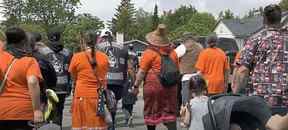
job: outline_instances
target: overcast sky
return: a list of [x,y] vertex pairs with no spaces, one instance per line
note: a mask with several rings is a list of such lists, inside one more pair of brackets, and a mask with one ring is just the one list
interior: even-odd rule
[[[157,3],[159,6],[160,11],[171,10],[169,9],[174,9],[182,5],[188,5],[190,4],[197,8],[200,11],[204,11],[212,13],[216,16],[218,15],[221,10],[230,9],[237,15],[243,16],[244,14],[248,12],[248,10],[253,8],[257,8],[261,6],[265,6],[272,3],[279,3],[280,0],[132,0],[136,7],[137,8],[143,8],[147,11],[152,12],[153,10],[154,5]],[[77,13],[91,13],[91,14],[99,17],[103,20],[110,20],[115,12],[115,9],[119,4],[121,0],[81,0],[82,5],[80,7],[78,11],[77,9]],[[0,0],[1,4],[2,0]],[[1,16],[0,19],[2,19]]]
[[[169,9],[174,9],[182,5],[188,5],[190,4],[197,8],[200,11],[204,11],[212,13],[216,16],[218,15],[221,10],[230,9],[237,15],[243,16],[243,15],[249,11],[249,9],[261,7],[259,6],[265,6],[272,3],[279,3],[280,0],[132,0],[135,4],[136,8],[143,8],[147,11],[152,12],[155,4],[157,3],[159,6],[160,11],[171,10]],[[119,4],[121,0],[82,0],[82,5],[79,10],[78,12],[88,12],[99,17],[104,20],[110,20],[114,13],[115,13],[115,9]]]

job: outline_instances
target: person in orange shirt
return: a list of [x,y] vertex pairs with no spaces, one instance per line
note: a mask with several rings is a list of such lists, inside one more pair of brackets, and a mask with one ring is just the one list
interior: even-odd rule
[[0,53],[2,51],[5,45],[6,37],[6,36],[2,30],[0,30]]
[[144,80],[144,88],[143,92],[144,100],[144,120],[148,130],[155,130],[157,125],[163,122],[169,130],[177,130],[176,124],[177,106],[177,86],[172,86],[168,88],[162,85],[158,77],[160,73],[161,67],[161,57],[159,53],[164,54],[168,54],[173,61],[179,69],[179,63],[177,55],[173,48],[171,48],[166,32],[166,25],[160,24],[156,30],[150,33],[145,37],[150,44],[150,49],[145,50],[140,61],[140,67],[136,77],[136,80],[134,84],[134,94],[136,94],[140,91],[138,89],[142,81]]
[[[0,103],[1,101],[0,110],[0,130],[33,130],[28,124],[29,121],[34,121],[34,123],[43,122],[43,115],[40,109],[40,91],[39,82],[42,81],[42,77],[39,66],[37,62],[34,58],[27,56],[27,51],[25,47],[27,43],[27,38],[25,32],[19,28],[13,27],[8,29],[5,33],[7,37],[7,45],[6,49],[0,52],[0,60],[1,58],[0,67],[0,80],[5,84],[1,90],[0,95]],[[6,83],[4,80],[7,74]]]
[[[107,125],[103,117],[97,115],[98,97],[99,99],[98,91],[101,87],[100,84],[106,84],[106,78],[109,66],[108,57],[103,53],[101,51],[95,50],[96,36],[91,32],[85,34],[83,40],[84,47],[84,51],[78,53],[74,55],[72,59],[69,67],[69,71],[71,75],[75,82],[75,90],[71,109],[72,113],[72,130],[88,130],[92,129],[99,130],[107,130]],[[95,77],[94,69],[95,69],[97,77]],[[87,48],[84,46],[88,46]]]
[[229,64],[226,56],[224,52],[220,49],[216,47],[217,37],[211,35],[208,39],[207,44],[208,42],[208,48],[202,51],[199,56],[197,62],[195,66],[199,73],[201,73],[204,77],[208,85],[208,94],[211,95],[219,94],[224,93],[227,91],[228,84],[229,68]]

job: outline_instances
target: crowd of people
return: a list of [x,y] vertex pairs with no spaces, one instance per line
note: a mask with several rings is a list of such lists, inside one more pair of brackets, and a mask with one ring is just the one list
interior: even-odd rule
[[[0,121],[0,130],[31,130],[35,127],[40,127],[48,122],[56,124],[62,127],[63,111],[66,97],[73,95],[71,107],[73,130],[116,130],[116,122],[117,104],[122,98],[122,106],[125,117],[125,123],[128,127],[132,127],[133,113],[133,107],[137,100],[137,96],[140,92],[139,88],[143,85],[144,113],[144,120],[147,130],[155,130],[158,125],[162,123],[170,130],[177,130],[177,116],[180,115],[180,125],[190,130],[207,130],[203,118],[209,113],[209,98],[219,95],[227,95],[229,87],[229,79],[232,83],[230,95],[239,94],[250,96],[257,96],[268,104],[269,109],[274,116],[267,114],[269,118],[265,119],[264,127],[270,130],[288,130],[288,117],[287,113],[288,97],[287,91],[288,75],[288,28],[281,25],[282,12],[278,5],[270,5],[264,8],[264,19],[265,29],[260,33],[248,39],[236,58],[232,78],[228,78],[231,72],[229,60],[223,50],[217,48],[217,37],[213,35],[209,36],[207,40],[208,47],[204,48],[201,44],[197,43],[197,37],[192,35],[184,35],[182,44],[176,47],[169,41],[167,27],[161,23],[156,29],[146,35],[146,39],[149,44],[139,60],[132,43],[127,47],[115,42],[110,32],[100,35],[92,30],[82,33],[80,37],[80,51],[74,54],[65,48],[61,40],[61,32],[48,32],[47,40],[43,40],[41,34],[33,32],[26,32],[18,27],[10,27],[4,32],[0,32]],[[249,130],[242,123],[230,122],[228,129],[233,130]],[[49,116],[45,117],[47,112]],[[54,102],[49,99],[53,98]]]

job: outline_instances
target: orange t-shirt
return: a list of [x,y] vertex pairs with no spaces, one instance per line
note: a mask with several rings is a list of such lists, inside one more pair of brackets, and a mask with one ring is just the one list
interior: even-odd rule
[[[27,78],[30,76],[35,76],[40,80],[38,81],[42,80],[42,77],[39,66],[37,62],[34,58],[30,57],[24,57],[22,58],[17,60],[13,66],[9,74],[7,79],[5,88],[3,89],[3,93],[0,94],[0,120],[33,120],[33,113],[32,100],[28,87]],[[0,52],[0,60],[1,58],[0,67],[0,76],[2,80],[8,67],[12,61],[13,57],[12,55],[5,51],[1,51],[3,52]]]
[[[69,67],[69,71],[74,79],[76,83],[75,94],[74,96],[79,97],[98,97],[97,92],[97,90],[99,87],[97,80],[94,74],[94,72],[88,60],[87,55],[91,61],[91,57],[92,59],[90,52],[81,52],[76,54],[75,54],[72,59]],[[97,50],[95,58],[96,57],[97,66],[96,68],[98,79],[102,81],[101,82],[105,83],[107,82],[107,78],[106,76],[108,71],[109,65],[108,59],[107,55]]]
[[204,77],[207,81],[208,85],[208,93],[210,94],[214,94],[223,93],[224,91],[225,84],[224,83],[224,74],[225,70],[229,69],[229,64],[225,54],[221,49],[217,48],[208,48],[201,52],[200,54],[197,62],[195,67],[202,73]]
[[[144,70],[143,71],[147,72],[151,69],[156,72],[160,72],[161,66],[161,57],[158,53],[153,50],[149,49],[146,49],[143,53],[143,54],[140,61],[140,69]],[[175,51],[173,50],[170,54],[170,58],[175,62],[178,67],[179,65],[179,60]],[[163,49],[161,47],[160,49],[160,53],[164,53]]]

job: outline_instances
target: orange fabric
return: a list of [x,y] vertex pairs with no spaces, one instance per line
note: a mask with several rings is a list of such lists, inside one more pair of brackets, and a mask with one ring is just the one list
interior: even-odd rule
[[[87,55],[89,56],[89,59],[91,59],[90,52],[81,52],[79,53],[74,55],[72,59],[70,64],[69,71],[76,82],[75,95],[73,96],[80,97],[98,97],[97,93],[96,93],[99,86],[98,85],[96,77],[94,76],[94,72],[88,60]],[[99,80],[104,83],[106,82],[106,73],[107,75],[109,65],[108,58],[105,54],[99,51],[97,51],[96,55],[97,65],[96,69],[97,71],[97,75]]]
[[[42,80],[42,77],[39,66],[37,62],[34,58],[30,57],[24,57],[22,58],[17,60],[13,66],[10,72],[4,89],[2,94],[0,94],[0,120],[33,120],[33,113],[32,100],[29,91],[27,81],[27,77],[31,76],[35,76],[40,80]],[[1,79],[3,79],[6,71],[13,58],[14,57],[5,51],[2,52],[0,52],[0,60],[1,58],[0,67],[0,75]]]
[[202,73],[204,77],[207,81],[208,85],[208,93],[210,94],[214,94],[223,93],[225,89],[224,88],[224,74],[225,70],[229,69],[229,64],[225,54],[221,49],[217,48],[208,48],[201,52],[200,54],[197,62],[195,67]]
[[107,128],[104,118],[97,116],[96,115],[97,105],[95,104],[98,104],[98,99],[96,98],[90,97],[83,97],[79,98],[75,98],[73,102],[74,106],[72,112],[72,130],[95,130],[106,130]]
[[[88,60],[87,55],[91,61],[90,52],[81,52],[74,55],[72,59],[70,64],[69,71],[76,82],[74,97],[72,104],[72,128],[76,130],[81,130],[92,129],[102,130],[106,129],[106,124],[103,118],[96,115],[96,109],[98,102],[98,96],[97,89],[101,86],[99,86],[93,70]],[[96,54],[97,68],[96,66],[97,74],[98,78],[101,82],[106,83],[106,77],[108,70],[109,65],[108,58],[103,52],[97,51]]]
[[[158,53],[153,50],[149,49],[148,49],[144,51],[140,61],[140,69],[141,69],[146,72],[147,72],[151,69],[156,72],[160,72],[161,66],[161,57]],[[175,51],[172,51],[170,54],[170,58],[175,62],[178,67],[179,65],[179,60]],[[163,49],[161,47],[160,49],[160,53],[163,53]]]

